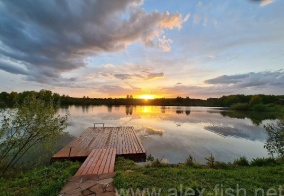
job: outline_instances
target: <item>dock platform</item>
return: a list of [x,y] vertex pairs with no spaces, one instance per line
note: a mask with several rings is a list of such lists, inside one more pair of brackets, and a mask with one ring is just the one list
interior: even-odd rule
[[72,141],[66,146],[54,155],[53,154],[52,160],[64,159],[75,160],[85,160],[92,151],[94,149],[110,149],[112,148],[116,150],[116,156],[120,156],[134,160],[141,161],[146,158],[146,151],[139,138],[136,134],[133,127],[90,127],[77,138]]

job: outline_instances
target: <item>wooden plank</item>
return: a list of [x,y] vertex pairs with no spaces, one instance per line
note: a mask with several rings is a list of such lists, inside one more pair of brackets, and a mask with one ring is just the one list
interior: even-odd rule
[[86,160],[83,164],[84,165],[85,165],[84,169],[81,174],[82,175],[90,174],[88,173],[91,172],[91,169],[94,164],[96,164],[97,161],[101,154],[101,151],[99,150],[93,150]]
[[88,164],[90,159],[91,159],[93,154],[97,152],[96,151],[92,151],[89,156],[81,166],[77,172],[76,172],[75,176],[83,175],[82,174],[82,173],[85,169],[87,164]]
[[113,149],[108,149],[108,153],[105,164],[104,163],[104,168],[102,169],[102,173],[108,173],[108,171],[110,166],[112,155],[112,153]]
[[134,127],[132,130],[135,136],[135,139],[138,143],[141,150],[141,153],[145,153],[146,152],[143,145],[142,144],[139,138],[134,131]]
[[93,171],[103,151],[101,150],[103,149],[94,149],[96,152],[97,150],[97,152],[93,158],[92,160],[93,162],[89,168],[87,172],[88,174],[92,174]]
[[120,146],[121,154],[125,154],[125,149],[124,145],[125,145],[124,135],[122,129],[122,128],[121,126],[119,131],[121,144]]
[[123,141],[122,140],[121,133],[120,129],[122,128],[118,127],[118,134],[117,138],[118,136],[117,140],[118,138],[117,152],[119,154],[123,154],[122,149]]
[[102,164],[102,166],[101,166],[98,174],[108,173],[109,168],[111,159],[112,151],[112,149],[107,149],[107,154],[106,152],[105,160]]
[[137,153],[141,153],[142,152],[142,148],[141,148],[139,143],[137,139],[137,135],[133,132],[135,131],[131,131],[133,136],[133,141],[134,139],[135,145],[136,145],[138,149]]
[[94,149],[76,173],[75,176],[78,176],[92,174],[104,174],[114,172],[114,168],[116,153],[116,149],[112,148],[108,149]]
[[127,131],[128,137],[129,137],[130,145],[130,154],[135,154],[136,152],[135,145],[133,141],[133,138],[131,134],[131,131]]
[[126,129],[124,129],[124,133],[126,144],[125,142],[126,146],[125,144],[126,148],[126,154],[130,154],[130,138],[129,140],[128,134]]
[[132,131],[130,131],[131,140],[133,144],[134,149],[134,153],[139,153],[139,150],[135,142],[135,138],[133,137],[135,137]]
[[102,149],[102,152],[100,157],[99,157],[97,162],[95,166],[93,172],[92,170],[92,174],[98,174],[99,170],[103,160],[104,156],[106,155],[107,149]]
[[117,139],[118,141],[117,136],[117,132],[118,128],[116,127],[115,127],[112,132],[112,144],[108,147],[113,148],[115,148],[116,150],[117,146]]
[[100,174],[102,174],[104,169],[104,167],[105,167],[109,152],[109,149],[105,149],[105,153],[103,157],[102,156],[102,160],[97,173]]
[[116,149],[113,149],[111,160],[109,168],[108,173],[110,173],[114,172],[115,163],[116,155]]

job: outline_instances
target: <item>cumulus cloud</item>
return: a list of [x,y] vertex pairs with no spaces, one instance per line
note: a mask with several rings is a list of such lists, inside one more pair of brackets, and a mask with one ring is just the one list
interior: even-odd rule
[[[60,74],[83,66],[85,57],[90,56],[95,56],[104,52],[114,52],[119,51],[136,42],[139,42],[148,47],[159,47],[166,51],[170,49],[171,40],[167,39],[164,34],[165,29],[181,28],[184,21],[180,13],[171,14],[167,12],[160,13],[156,11],[149,13],[144,10],[141,6],[143,0],[101,0],[87,1],[65,0],[58,1],[54,0],[47,1],[43,0],[33,1],[34,0],[12,1],[1,1],[0,10],[1,14],[0,23],[0,54],[9,59],[11,63],[2,64],[1,69],[13,73],[25,75],[27,79],[39,82],[47,82],[60,77]],[[17,64],[23,67],[6,68],[13,66],[10,64]]]
[[167,52],[170,51],[170,45],[172,42],[172,40],[171,39],[167,39],[164,35],[162,38],[159,38],[158,43],[159,47],[163,49],[163,50]]

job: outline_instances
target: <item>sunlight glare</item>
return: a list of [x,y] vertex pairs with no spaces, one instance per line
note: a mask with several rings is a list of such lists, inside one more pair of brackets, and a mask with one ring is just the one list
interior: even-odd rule
[[152,95],[147,94],[143,95],[140,95],[140,99],[149,100],[150,99],[154,99],[154,96]]

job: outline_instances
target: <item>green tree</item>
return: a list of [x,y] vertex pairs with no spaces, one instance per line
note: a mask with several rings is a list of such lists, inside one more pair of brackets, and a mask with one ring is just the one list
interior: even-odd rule
[[20,105],[19,105],[14,109],[8,109],[1,111],[2,119],[0,123],[1,124],[0,131],[0,164],[2,167],[2,174],[6,173],[7,170],[12,167],[28,152],[32,149],[42,146],[48,149],[53,145],[55,140],[56,141],[63,135],[63,131],[67,126],[67,121],[68,115],[62,116],[56,114],[57,112],[58,106],[55,106],[52,99],[47,102],[44,100],[39,99],[34,96],[30,96],[25,98],[24,102]]
[[253,106],[257,104],[262,104],[262,102],[263,104],[262,99],[260,95],[256,95],[252,96],[249,102],[249,105],[252,106]]
[[277,122],[275,123],[271,123],[266,125],[265,128],[268,135],[268,139],[264,147],[267,149],[272,156],[275,154],[279,156],[284,157],[284,117],[281,119],[277,120]]

